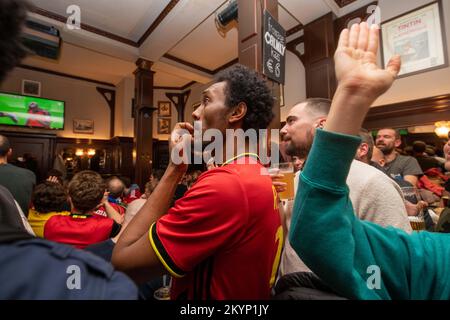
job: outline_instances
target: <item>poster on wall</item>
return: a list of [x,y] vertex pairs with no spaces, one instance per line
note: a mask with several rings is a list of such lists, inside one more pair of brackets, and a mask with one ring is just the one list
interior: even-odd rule
[[285,75],[286,33],[282,26],[273,18],[266,9],[264,13],[263,47],[263,74],[277,83],[285,85]]
[[403,77],[412,75],[441,68],[448,66],[448,61],[446,39],[444,24],[442,5],[442,1],[437,1],[387,21],[381,24],[383,66],[385,67],[391,57],[398,54],[402,59],[402,67],[399,76]]

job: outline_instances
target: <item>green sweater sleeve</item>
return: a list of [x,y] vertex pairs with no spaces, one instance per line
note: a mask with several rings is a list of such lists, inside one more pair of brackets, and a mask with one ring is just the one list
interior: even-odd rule
[[360,141],[358,137],[317,130],[312,149],[300,178],[298,192],[296,196],[289,237],[291,245],[306,265],[331,287],[343,296],[354,299],[450,299],[450,293],[450,236],[425,232],[416,233],[409,235],[401,230],[392,228],[384,228],[369,222],[357,220],[350,200],[346,179],[353,159]]

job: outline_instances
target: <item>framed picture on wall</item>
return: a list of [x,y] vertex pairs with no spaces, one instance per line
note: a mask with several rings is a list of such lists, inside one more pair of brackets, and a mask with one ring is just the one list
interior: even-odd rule
[[161,117],[170,117],[171,115],[171,102],[169,101],[159,101],[158,104],[158,116]]
[[382,54],[382,63],[385,68],[391,57],[398,54],[402,57],[402,66],[399,77],[404,77],[441,68],[448,67],[448,51],[445,32],[442,2],[443,1],[439,0],[418,8],[389,20],[381,24]]
[[94,122],[93,120],[89,120],[73,119],[73,132],[76,133],[90,134],[94,134]]
[[158,123],[158,134],[170,134],[171,124],[171,119],[169,118],[159,118],[157,119]]
[[37,81],[29,80],[22,80],[22,95],[32,96],[39,97],[41,96],[41,83]]

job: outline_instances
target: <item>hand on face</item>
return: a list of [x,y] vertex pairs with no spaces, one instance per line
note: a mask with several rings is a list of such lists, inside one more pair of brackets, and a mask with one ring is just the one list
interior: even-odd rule
[[184,174],[187,170],[189,162],[188,146],[191,147],[193,140],[193,136],[194,130],[193,126],[189,123],[177,123],[172,131],[169,143],[170,161],[170,165],[175,167],[176,169]]
[[392,57],[385,70],[377,67],[377,58],[379,43],[379,27],[373,24],[369,30],[367,22],[352,25],[351,30],[345,29],[341,32],[339,43],[335,55],[336,76],[340,87],[353,93],[358,95],[367,97],[374,100],[389,89],[400,71],[401,63],[400,55]]

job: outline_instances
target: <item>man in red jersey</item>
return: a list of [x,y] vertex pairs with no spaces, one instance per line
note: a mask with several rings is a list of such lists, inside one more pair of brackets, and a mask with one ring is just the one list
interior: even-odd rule
[[[78,248],[83,249],[89,245],[104,241],[115,236],[120,232],[124,217],[116,211],[110,208],[108,200],[108,193],[105,193],[105,185],[102,178],[98,173],[91,171],[81,171],[74,176],[68,186],[69,199],[72,207],[70,216],[55,215],[46,222],[44,229],[44,238],[56,242],[68,244]],[[95,212],[100,206],[105,208],[107,217],[104,217]]]
[[[112,262],[119,269],[123,270],[137,281],[147,281],[151,276],[170,272],[174,279],[171,290],[171,299],[209,300],[240,299],[269,299],[271,288],[274,283],[282,247],[283,234],[276,199],[269,176],[261,174],[264,169],[256,154],[238,153],[234,147],[234,153],[229,159],[218,159],[223,165],[205,172],[185,195],[168,211],[170,203],[177,185],[187,170],[187,164],[175,164],[173,157],[163,177],[146,203],[127,227],[115,247]],[[266,129],[273,118],[273,98],[264,80],[244,66],[237,65],[218,75],[214,84],[204,91],[202,104],[192,115],[194,120],[201,122],[203,130],[214,129],[225,137],[226,130]],[[185,129],[193,133],[192,125],[184,123],[176,126],[175,130]],[[234,139],[226,135],[222,149],[227,150],[226,145],[233,145]],[[190,140],[192,135],[183,135],[181,141]],[[172,149],[180,146],[171,140]],[[251,145],[247,142],[245,150],[249,150]]]
[[36,102],[31,102],[28,107],[28,118],[26,122],[26,126],[34,127],[49,128],[50,128],[50,113],[47,111],[40,108]]

